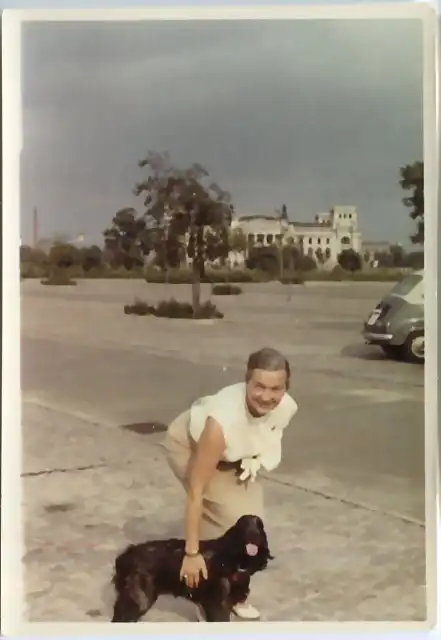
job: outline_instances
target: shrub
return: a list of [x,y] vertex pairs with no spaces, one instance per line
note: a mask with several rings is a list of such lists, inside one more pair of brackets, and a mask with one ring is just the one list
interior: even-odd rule
[[201,304],[197,313],[195,319],[220,319],[224,317],[224,314],[220,311],[217,308],[212,302],[206,301],[205,303]]
[[403,257],[403,262],[402,266],[413,269],[424,269],[424,251],[415,251],[409,253]]
[[191,304],[184,302],[179,302],[173,298],[166,301],[162,301],[158,303],[155,310],[155,314],[157,317],[172,318],[193,318],[193,308]]
[[276,275],[280,270],[280,253],[278,248],[273,246],[266,246],[262,247],[254,247],[250,250],[246,262],[247,269],[258,269],[272,276]]
[[36,278],[40,279],[46,277],[48,274],[48,267],[42,264],[36,264],[28,262],[22,262],[20,265],[20,274],[22,279],[29,279]]
[[63,270],[59,270],[61,271],[56,271],[51,273],[46,279],[41,280],[42,285],[67,286],[77,285],[77,282],[71,278],[67,272]]
[[25,263],[31,263],[37,265],[47,265],[49,261],[48,257],[46,253],[40,249],[31,247],[27,245],[22,245],[20,248],[20,262]]
[[49,251],[49,262],[59,268],[67,268],[81,263],[81,254],[79,249],[74,245],[67,243],[60,243],[62,244],[57,244],[51,247]]
[[68,275],[68,276],[73,279],[84,278],[84,271],[80,264],[76,264],[62,270]]
[[377,263],[379,268],[394,268],[394,255],[390,252],[382,251],[380,252],[375,252],[374,259]]
[[86,271],[83,270],[81,278],[92,279],[105,279],[111,277],[110,270],[106,265],[103,265],[99,267],[93,267]]
[[302,275],[307,283],[309,281],[320,282],[330,282],[350,280],[353,278],[350,273],[342,269],[340,265],[336,265],[330,270],[319,270],[303,272]]
[[[130,269],[125,268],[123,265],[117,268],[107,269],[103,271],[100,268],[96,269],[92,269],[92,277],[102,277],[112,279],[144,279],[144,270],[142,267],[138,267]],[[89,271],[85,277],[89,277],[90,272]]]
[[216,282],[221,283],[225,282],[234,283],[258,283],[271,281],[270,280],[269,274],[259,269],[250,269],[247,268],[243,269],[225,270],[217,272],[213,279],[214,272],[210,271],[208,273],[208,278],[210,282]]
[[124,313],[128,315],[134,314],[135,315],[139,315],[143,316],[148,315],[155,315],[155,307],[149,305],[145,302],[135,298],[134,304],[130,305],[124,305]]
[[144,272],[145,280],[149,283],[155,283],[160,284],[168,282],[170,284],[190,284],[192,276],[190,269],[170,269],[167,273],[162,270],[149,267]]
[[345,270],[353,272],[361,270],[362,266],[362,259],[361,255],[352,249],[345,249],[337,257],[339,265]]
[[368,270],[356,272],[349,279],[360,282],[396,282],[402,279],[403,275],[402,271],[399,269],[383,269],[377,268]]
[[297,269],[300,271],[313,271],[317,269],[317,264],[313,257],[308,255],[301,255],[303,256],[299,256],[297,263]]
[[223,315],[214,304],[208,301],[200,305],[197,314],[193,316],[193,306],[189,303],[178,302],[173,298],[167,301],[160,301],[156,307],[155,314],[157,317],[183,319],[202,319],[223,318]]
[[216,284],[212,287],[212,295],[239,295],[243,293],[243,291],[241,287],[237,285],[228,283],[222,283]]
[[253,269],[253,270],[245,268],[246,269],[223,270],[216,273],[215,279],[211,279],[214,272],[208,271],[208,277],[211,282],[220,282],[239,283],[266,282],[270,280],[268,274],[259,269]]
[[162,318],[185,319],[203,319],[224,318],[223,314],[218,310],[214,304],[208,301],[200,305],[199,309],[196,315],[193,314],[193,308],[190,303],[180,302],[172,298],[172,299],[159,302],[156,306],[152,306],[138,299],[135,300],[134,304],[124,306],[124,313],[128,315],[132,314],[141,316],[150,315]]
[[336,264],[329,273],[329,279],[332,281],[342,281],[348,278],[348,273],[340,264]]
[[[269,280],[268,275],[261,272],[260,270],[238,269],[231,270],[227,269],[207,269],[205,276],[201,280],[202,283],[235,283],[264,282]],[[192,280],[192,274],[191,270],[187,268],[175,269],[170,269],[167,273],[158,269],[148,268],[144,272],[144,276],[147,282],[160,284],[168,282],[170,284],[191,284]]]
[[101,249],[97,245],[93,245],[89,247],[85,247],[80,250],[81,265],[85,272],[87,272],[94,268],[100,268],[103,262],[103,253]]

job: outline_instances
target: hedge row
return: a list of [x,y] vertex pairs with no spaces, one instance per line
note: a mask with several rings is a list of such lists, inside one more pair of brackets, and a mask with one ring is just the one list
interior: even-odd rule
[[[127,270],[123,268],[112,270],[103,268],[84,271],[78,266],[64,270],[68,278],[79,279],[143,279],[151,283],[188,284],[192,281],[191,271],[187,269],[170,270],[167,274],[155,269],[139,269]],[[401,272],[397,269],[373,269],[358,271],[353,274],[344,270],[340,267],[336,267],[331,271],[324,271],[318,270],[295,273],[285,272],[281,282],[288,283],[300,283],[304,281],[375,281],[395,282],[401,278]],[[206,275],[201,281],[205,283],[258,283],[281,280],[280,278],[258,270],[243,269],[243,270],[212,269],[207,271]],[[30,263],[21,263],[21,279],[40,279],[50,277],[51,273],[47,267]]]

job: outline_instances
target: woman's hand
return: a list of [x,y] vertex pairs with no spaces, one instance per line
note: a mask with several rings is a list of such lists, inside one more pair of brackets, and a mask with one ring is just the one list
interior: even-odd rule
[[196,588],[199,583],[201,574],[204,579],[208,579],[208,574],[206,564],[202,554],[199,554],[195,556],[184,556],[180,573],[180,579],[185,581],[186,585],[190,588]]

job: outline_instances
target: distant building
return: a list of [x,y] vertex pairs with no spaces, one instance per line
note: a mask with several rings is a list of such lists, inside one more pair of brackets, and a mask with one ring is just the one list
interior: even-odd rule
[[[319,252],[326,261],[326,267],[333,267],[337,262],[337,258],[342,250],[351,248],[358,253],[362,253],[362,240],[358,225],[358,216],[356,206],[336,206],[328,212],[316,215],[313,222],[292,221],[281,217],[262,215],[246,215],[235,218],[232,222],[231,230],[240,229],[247,239],[249,247],[293,244],[301,249],[305,255],[315,258]],[[238,257],[236,253],[233,261],[238,262]],[[245,261],[247,251],[242,257]]]
[[391,248],[391,244],[387,242],[383,241],[374,242],[372,241],[368,241],[362,243],[362,253],[363,261],[368,264],[375,267],[377,262],[375,258],[376,254],[380,254],[389,253]]
[[324,258],[324,268],[329,269],[336,265],[338,261],[338,256],[344,249],[352,249],[363,256],[365,264],[372,264],[376,253],[390,252],[390,242],[363,242],[358,223],[358,214],[355,206],[335,206],[329,212],[316,215],[313,222],[294,221],[281,217],[265,215],[242,215],[234,218],[231,225],[231,231],[240,230],[246,238],[248,249],[243,252],[234,251],[230,253],[229,261],[232,266],[239,266],[245,262],[250,247],[258,247],[276,245],[280,246],[292,244],[302,250],[303,254],[317,259],[319,252]]

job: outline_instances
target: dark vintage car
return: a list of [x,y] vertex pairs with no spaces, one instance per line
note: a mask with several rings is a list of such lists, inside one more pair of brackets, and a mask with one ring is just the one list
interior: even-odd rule
[[425,357],[424,311],[424,272],[422,270],[411,273],[396,284],[374,309],[364,324],[363,335],[366,343],[379,346],[390,357],[417,363],[424,363]]

